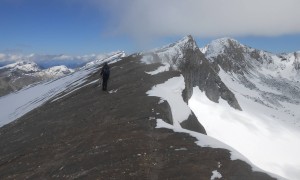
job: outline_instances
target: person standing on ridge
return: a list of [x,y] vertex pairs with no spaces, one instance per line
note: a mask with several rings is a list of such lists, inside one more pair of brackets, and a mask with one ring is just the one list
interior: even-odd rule
[[102,84],[102,90],[105,91],[107,90],[107,83],[109,78],[110,72],[110,67],[109,67],[107,62],[106,61],[101,71],[100,75],[102,76],[102,81],[103,79]]

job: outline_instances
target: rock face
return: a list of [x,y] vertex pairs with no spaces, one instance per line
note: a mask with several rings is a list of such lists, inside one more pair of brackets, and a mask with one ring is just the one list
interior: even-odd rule
[[295,59],[293,64],[296,70],[299,71],[300,69],[300,52],[294,52],[294,57]]
[[[140,56],[129,56],[111,66],[111,76],[108,86],[109,90],[115,90],[110,93],[104,92],[94,82],[99,78],[100,66],[96,73],[90,74],[85,85],[75,91],[70,88],[71,93],[66,92],[59,95],[60,99],[53,102],[49,102],[25,115],[16,121],[0,128],[0,179],[50,179],[54,178],[79,179],[149,179],[153,180],[162,179],[211,179],[213,171],[217,170],[224,179],[265,180],[275,179],[261,172],[253,172],[251,166],[240,160],[231,160],[230,153],[227,149],[215,149],[207,147],[200,147],[195,144],[196,139],[184,133],[176,133],[167,129],[156,129],[156,119],[161,118],[171,123],[170,108],[167,102],[158,104],[159,98],[147,96],[146,92],[155,85],[162,83],[173,77],[179,76],[182,72],[173,70],[160,73],[154,76],[144,73],[154,70],[162,64],[158,63],[145,65],[139,61]],[[184,122],[183,127],[192,125]]]
[[218,102],[220,97],[221,98],[227,101],[229,105],[236,109],[241,110],[241,108],[234,95],[226,86],[221,80],[218,74],[217,68],[206,59],[204,55],[199,49],[197,45],[192,36],[188,36],[177,42],[165,47],[154,52],[153,61],[158,62],[158,61],[170,63],[173,69],[178,69],[183,75],[185,79],[186,87],[183,95],[186,102],[192,95],[193,87],[198,86],[202,92],[203,90],[208,98],[214,102]]

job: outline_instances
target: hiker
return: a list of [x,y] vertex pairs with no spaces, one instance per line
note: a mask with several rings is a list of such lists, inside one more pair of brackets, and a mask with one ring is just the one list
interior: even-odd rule
[[100,75],[101,75],[103,80],[102,83],[102,90],[105,91],[107,90],[107,83],[109,78],[110,72],[110,67],[109,67],[107,62],[106,61],[101,71]]

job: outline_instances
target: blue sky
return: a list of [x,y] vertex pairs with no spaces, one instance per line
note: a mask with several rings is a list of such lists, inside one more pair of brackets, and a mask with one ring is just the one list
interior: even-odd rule
[[0,50],[5,51],[16,51],[21,50],[25,52],[50,53],[66,53],[77,54],[97,52],[110,51],[114,48],[114,43],[110,43],[109,38],[103,36],[103,29],[107,22],[104,15],[99,9],[92,6],[83,6],[83,3],[68,3],[56,0],[27,0],[29,1],[1,2],[0,5],[0,22],[2,22],[0,33],[1,38]]
[[[199,4],[200,1],[187,0],[184,5],[180,0],[151,1],[141,0],[113,0],[109,1],[101,0],[0,0],[0,53],[22,53],[27,54],[31,53],[46,54],[64,54],[79,55],[95,53],[104,53],[119,50],[124,50],[130,53],[145,48],[150,48],[170,43],[179,39],[185,35],[192,34],[196,39],[199,46],[203,46],[212,40],[220,37],[229,36],[234,38],[247,45],[257,48],[273,52],[289,52],[300,50],[300,43],[299,18],[294,16],[299,14],[292,14],[282,19],[274,17],[274,23],[268,24],[271,20],[258,17],[254,20],[241,21],[241,19],[252,17],[252,15],[241,16],[240,19],[234,19],[240,15],[234,14],[226,14],[228,21],[224,26],[224,20],[219,20],[222,15],[222,9],[217,10],[220,14],[200,8],[204,6],[209,8],[215,4]],[[285,0],[292,5],[285,8],[280,4],[275,4],[288,12],[293,11],[293,7],[298,2],[291,0]],[[289,22],[292,16],[295,25]],[[236,4],[235,0],[227,0],[231,2]],[[283,26],[287,26],[287,28],[280,28]],[[282,21],[277,24],[275,21]],[[189,3],[193,6],[192,10]],[[257,19],[263,19],[258,22]],[[259,26],[252,29],[253,26]]]

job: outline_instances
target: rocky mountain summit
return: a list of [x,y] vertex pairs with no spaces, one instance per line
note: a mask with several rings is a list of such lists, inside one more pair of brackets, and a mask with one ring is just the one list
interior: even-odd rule
[[204,55],[199,49],[195,41],[192,36],[187,36],[176,43],[170,45],[162,48],[151,53],[151,57],[147,57],[149,62],[150,61],[168,63],[170,64],[172,69],[176,69],[180,71],[183,75],[185,79],[186,87],[183,95],[186,102],[189,100],[192,95],[193,87],[198,86],[200,90],[205,92],[206,96],[211,100],[218,103],[220,97],[228,102],[228,104],[237,109],[242,110],[235,98],[234,95],[226,86],[221,80],[216,71],[212,67],[208,60],[206,59]]
[[[299,81],[300,77],[299,64],[299,52],[289,53],[276,55],[265,51],[255,49],[242,44],[233,39],[227,38],[223,38],[221,39],[215,40],[204,48],[205,49],[204,53],[206,58],[207,58],[214,69],[220,76],[224,73],[241,84],[242,84],[247,88],[258,92],[262,95],[260,98],[255,100],[263,103],[267,103],[268,107],[273,105],[280,106],[279,101],[291,102],[298,105],[300,101],[299,90]],[[279,93],[269,92],[261,88],[259,84],[277,91]],[[258,85],[255,81],[259,81]]]
[[227,73],[228,71],[241,74],[246,73],[251,73],[248,71],[265,68],[275,71],[277,71],[278,75],[284,76],[283,72],[289,72],[285,74],[288,74],[292,76],[299,75],[299,59],[300,57],[299,52],[280,54],[279,55],[249,47],[240,43],[236,40],[229,38],[222,38],[213,41],[205,47],[201,49],[207,58],[212,62],[216,63],[222,67]]

